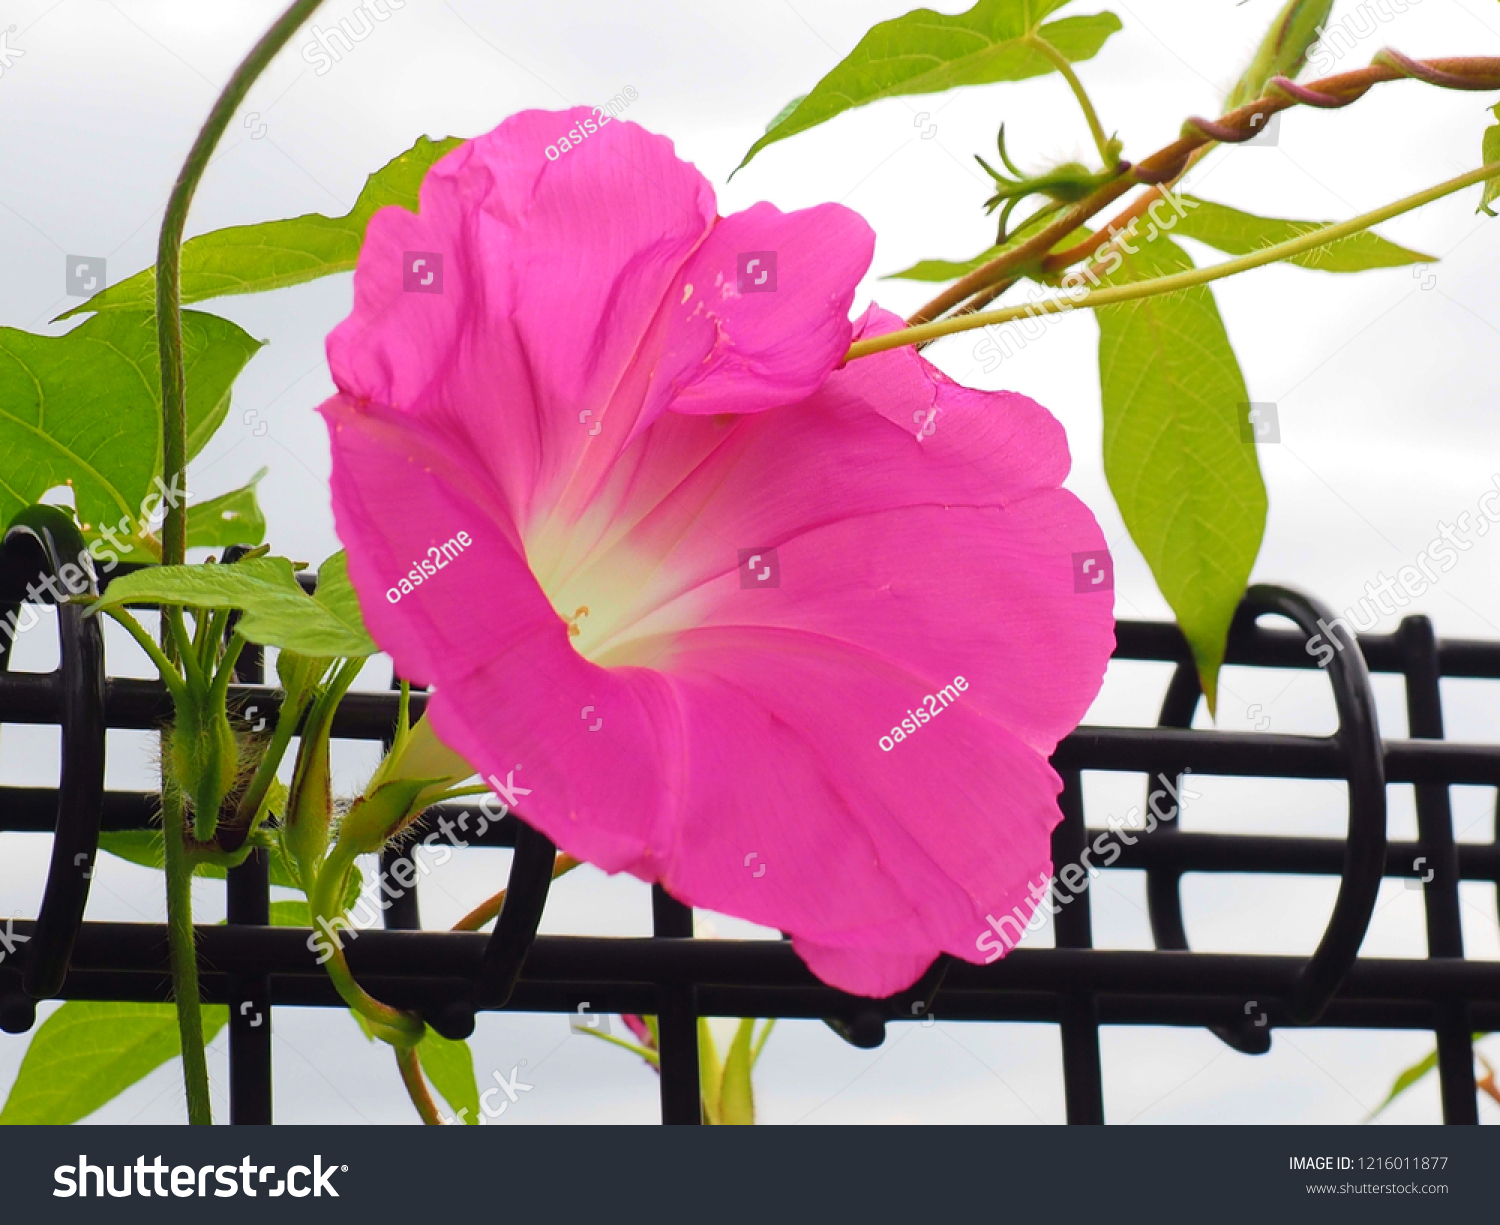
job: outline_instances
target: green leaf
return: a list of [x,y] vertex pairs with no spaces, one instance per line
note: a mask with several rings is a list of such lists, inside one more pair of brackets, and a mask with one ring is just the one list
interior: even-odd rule
[[[1224,205],[1183,195],[1184,213],[1171,228],[1173,236],[1193,238],[1230,255],[1245,255],[1326,228],[1334,223],[1259,217]],[[1436,258],[1404,248],[1367,230],[1290,257],[1289,262],[1315,270],[1343,273],[1434,262]]]
[[[458,138],[431,139],[421,136],[413,146],[369,177],[351,211],[335,218],[312,212],[293,218],[227,228],[189,239],[182,248],[182,302],[186,304],[226,295],[256,293],[298,284],[355,268],[367,224],[378,208],[395,205],[417,212],[419,189],[428,169],[439,158],[463,142]],[[155,273],[152,267],[110,287],[62,315],[154,307]]]
[[[364,624],[357,597],[348,576],[346,552],[341,551],[329,557],[320,567],[314,598],[330,620],[343,628],[350,641],[357,641],[369,647],[361,653],[369,654],[378,649],[370,638]],[[349,651],[339,652],[346,657],[352,657]]]
[[453,1116],[467,1125],[478,1125],[480,1120],[479,1094],[473,1066],[472,1053],[466,1042],[448,1040],[429,1027],[416,1049],[422,1069],[434,1087],[447,1103]]
[[[0,1124],[71,1124],[87,1116],[181,1052],[174,1004],[69,1001],[46,1019],[33,1035],[0,1116]],[[202,1012],[205,1042],[210,1041],[229,1020],[226,1006],[204,1006]]]
[[[1250,397],[1210,290],[1200,287],[1098,309],[1105,473],[1131,536],[1145,557],[1192,650],[1211,712],[1227,633],[1263,538],[1267,502],[1254,444],[1242,440],[1241,425]],[[1185,251],[1160,236],[1139,249],[1110,280],[1115,284],[1165,275],[1193,267]]]
[[1438,1062],[1438,1054],[1436,1049],[1426,1057],[1402,1071],[1397,1077],[1384,1101],[1371,1112],[1366,1121],[1370,1121],[1381,1113],[1398,1097],[1435,1069]]
[[1043,20],[1068,0],[980,0],[972,9],[952,17],[922,8],[872,27],[851,53],[788,112],[783,113],[745,155],[741,168],[766,145],[812,128],[850,109],[889,97],[941,92],[959,86],[1018,81],[1051,73],[1056,68],[1038,47],[1038,40],[1044,40],[1071,63],[1091,59],[1122,23],[1112,12],[1066,18],[1044,25]]
[[753,1066],[752,1040],[756,1022],[753,1018],[743,1018],[740,1022],[725,1059],[719,1096],[719,1122],[724,1125],[749,1125],[754,1123],[754,1104],[751,1071]]
[[[158,870],[163,870],[163,851],[162,832],[158,829],[103,831],[99,839],[100,850],[137,865]],[[272,841],[261,846],[269,851],[269,880],[272,885],[297,889],[297,883],[278,845]],[[222,864],[200,863],[194,866],[195,875],[210,879],[225,879],[228,871]]]
[[[97,540],[102,525],[127,538],[137,534],[144,503],[161,471],[160,379],[154,314],[147,312],[123,312],[88,320],[61,337],[48,337],[0,327],[0,530],[19,512],[52,488],[71,483],[77,513],[86,533]],[[200,312],[183,312],[188,438],[200,449],[227,410],[232,382],[261,345],[233,323]],[[115,556],[143,560],[134,544]]]
[[1294,80],[1305,64],[1309,50],[1319,40],[1321,28],[1328,22],[1334,0],[1288,0],[1273,21],[1256,54],[1226,100],[1226,109],[1231,110],[1262,97],[1271,79],[1279,74]]
[[292,563],[284,558],[258,557],[230,565],[190,565],[144,569],[114,580],[90,611],[119,606],[131,601],[243,611],[236,629],[252,642],[283,648],[305,656],[366,657],[378,649],[359,624],[351,624],[344,596],[340,593],[341,569],[335,561],[328,604],[307,595],[298,584]]
[[766,126],[764,130],[768,133],[792,114],[805,99],[807,94],[795,96]]
[[[1481,164],[1485,166],[1500,162],[1500,124],[1487,128],[1482,137]],[[1496,215],[1489,207],[1500,195],[1500,175],[1485,182],[1479,209],[1492,217]],[[1500,120],[1500,103],[1492,109],[1496,118]]]
[[[1045,216],[1026,223],[1008,235],[1004,243],[990,248],[966,261],[924,260],[900,272],[889,274],[881,279],[901,279],[925,282],[946,282],[956,280],[977,270],[1006,251],[1025,242],[1052,220],[1054,216]],[[1085,227],[1081,227],[1054,245],[1054,249],[1066,249],[1089,237],[1091,232]]]
[[261,468],[244,487],[187,508],[187,547],[222,547],[233,544],[258,545],[265,539],[266,521],[256,498],[256,486],[269,469]]
[[306,901],[289,900],[285,901],[271,901],[270,906],[270,918],[272,926],[300,928],[309,928],[313,926],[310,907]]

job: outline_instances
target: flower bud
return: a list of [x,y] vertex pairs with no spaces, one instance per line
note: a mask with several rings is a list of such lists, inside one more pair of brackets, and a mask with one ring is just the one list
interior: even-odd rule
[[1294,79],[1305,65],[1310,48],[1317,42],[1322,27],[1328,20],[1334,0],[1288,0],[1273,22],[1250,64],[1226,100],[1226,109],[1233,110],[1263,96],[1270,79],[1279,75]]
[[210,710],[208,702],[187,701],[179,704],[170,738],[172,770],[178,787],[191,803],[194,811],[194,838],[202,843],[213,839],[221,804],[233,787],[240,771],[239,746],[222,703]]

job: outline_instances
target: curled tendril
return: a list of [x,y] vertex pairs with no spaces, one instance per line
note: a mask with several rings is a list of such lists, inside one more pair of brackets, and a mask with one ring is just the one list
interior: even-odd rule
[[1023,200],[1036,195],[1044,196],[1049,202],[1017,229],[1023,230],[1034,222],[1064,206],[1084,199],[1100,185],[1116,177],[1121,172],[1116,141],[1110,144],[1115,150],[1115,165],[1109,169],[1096,172],[1077,162],[1065,163],[1037,175],[1028,176],[1011,162],[1005,149],[1005,127],[1002,123],[997,138],[997,147],[1000,161],[1013,178],[996,170],[976,153],[975,158],[993,180],[997,190],[985,203],[985,213],[990,214],[1000,208],[1000,214],[996,244],[1003,244],[1007,240],[1009,219],[1016,206]]

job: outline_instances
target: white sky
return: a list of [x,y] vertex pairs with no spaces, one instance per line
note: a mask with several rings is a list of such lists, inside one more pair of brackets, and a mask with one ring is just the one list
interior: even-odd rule
[[[639,94],[624,116],[665,134],[716,183],[723,213],[766,198],[786,209],[836,199],[865,214],[879,235],[873,274],[860,293],[905,314],[930,293],[879,277],[925,257],[967,258],[992,241],[985,177],[969,155],[988,152],[1004,119],[1012,158],[1027,167],[1092,153],[1087,131],[1058,78],[875,104],[764,152],[727,187],[724,180],[768,120],[845,55],[868,25],[906,10],[902,0],[643,0],[627,7],[591,0],[500,7],[474,0],[409,0],[331,69],[318,76],[299,36],[255,88],[201,188],[188,233],[310,211],[345,212],[366,176],[421,135],[477,135],[520,108],[603,103],[631,85]],[[1494,292],[1500,225],[1474,213],[1475,190],[1384,226],[1387,237],[1441,258],[1432,266],[1340,278],[1277,266],[1216,287],[1253,399],[1278,404],[1282,443],[1260,450],[1272,509],[1255,578],[1297,585],[1342,610],[1382,571],[1393,574],[1500,475],[1500,307]],[[0,324],[35,330],[75,301],[62,292],[65,255],[107,256],[111,282],[151,263],[166,190],[223,80],[281,6],[242,0],[18,0],[7,7],[13,60],[1,72]],[[761,1118],[775,1122],[938,1121],[1061,1122],[1063,1111],[1057,1034],[1049,1027],[939,1023],[893,1028],[883,1049],[857,1052],[816,1023],[782,1023],[756,1075]],[[1356,1122],[1380,1099],[1397,1071],[1431,1049],[1430,1035],[1278,1031],[1271,1055],[1241,1057],[1201,1030],[1109,1029],[1103,1040],[1107,1113],[1111,1122]],[[1277,147],[1219,150],[1192,177],[1195,193],[1264,214],[1322,220],[1348,217],[1474,167],[1493,96],[1384,85],[1347,111],[1284,114]],[[334,550],[323,425],[310,409],[330,392],[322,339],[350,307],[348,276],[208,306],[271,342],[240,379],[229,420],[191,472],[198,495],[227,491],[269,465],[261,493],[276,550],[315,562]],[[1115,10],[1126,25],[1080,73],[1105,121],[1136,159],[1168,141],[1188,114],[1214,115],[1277,5],[1274,0],[1102,0],[1064,13]],[[1118,560],[1117,615],[1159,618],[1168,612],[1123,529],[1102,477],[1095,321],[1080,311],[986,377],[969,336],[942,341],[927,354],[960,381],[1026,391],[1066,423],[1075,459],[1070,485],[1098,515]],[[530,1092],[503,1121],[655,1121],[656,1079],[626,1053],[570,1035],[559,1016],[487,1015],[473,1040],[480,1079],[526,1061]],[[279,1121],[411,1121],[388,1054],[359,1042],[343,1014],[283,1009],[276,1018]],[[1194,947],[1228,951],[1310,952],[1333,900],[1331,881],[1191,877],[1184,889]],[[1209,780],[1189,828],[1340,834],[1343,788],[1332,784]],[[1500,54],[1500,9],[1490,0],[1410,0],[1410,11],[1366,36],[1338,69],[1360,67],[1384,44],[1414,55]],[[1327,732],[1333,716],[1321,675],[1227,673],[1220,727]],[[556,886],[543,931],[636,934],[650,930],[646,887],[583,869]],[[1500,636],[1495,536],[1478,542],[1420,603],[1444,635]],[[505,852],[472,852],[422,895],[427,924],[450,923],[504,879]],[[1114,872],[1093,891],[1097,943],[1149,948],[1141,876]],[[90,918],[160,921],[163,907],[153,874],[108,861],[95,878]],[[35,913],[47,840],[7,834],[0,845],[0,915]],[[1420,957],[1424,948],[1420,894],[1388,881],[1365,952]],[[1090,721],[1151,723],[1166,677],[1159,667],[1116,668]],[[104,1123],[182,1118],[175,1067],[158,1072],[93,1118]],[[0,781],[43,785],[55,779],[55,735],[7,727]],[[1491,693],[1478,684],[1448,685],[1450,737],[1493,740],[1500,732]],[[1493,886],[1468,885],[1464,894],[1469,955],[1500,957]],[[1090,823],[1139,802],[1139,780],[1090,777]],[[1492,835],[1493,793],[1466,788],[1454,794],[1461,838]],[[149,785],[145,738],[117,736],[110,785]],[[1392,1121],[1437,1121],[1432,1077],[1387,1116]],[[1400,685],[1378,681],[1385,733],[1404,735]],[[1392,837],[1414,833],[1410,788],[1392,788]],[[0,1085],[8,1085],[25,1039],[0,1040]],[[29,666],[46,666],[52,647],[39,629],[21,647]],[[224,1037],[212,1056],[221,1117],[227,1115]],[[351,789],[373,761],[353,749],[340,764]],[[202,887],[200,919],[223,914],[218,890]],[[341,0],[314,19],[328,29],[353,8]]]

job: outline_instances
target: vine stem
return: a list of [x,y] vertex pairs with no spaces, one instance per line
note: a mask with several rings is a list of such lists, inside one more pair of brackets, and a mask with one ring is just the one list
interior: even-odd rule
[[403,1083],[424,1124],[431,1125],[442,1125],[443,1119],[429,1091],[421,1071],[420,1062],[415,1047],[400,1048],[393,1047]]
[[193,869],[185,848],[186,822],[183,795],[174,786],[164,789],[162,804],[170,966],[178,1021],[189,1122],[194,1125],[211,1125],[212,1117],[199,994],[193,926],[191,892]]
[[903,329],[855,343],[846,354],[845,361],[971,329],[1012,321],[1022,317],[1096,308],[1192,288],[1265,265],[1335,242],[1460,190],[1500,176],[1500,162],[1494,162],[1350,220],[1327,226],[1292,239],[1207,268],[1196,268],[1163,277],[1091,291],[1075,298],[1061,296],[1000,310],[950,318]]
[[[296,0],[251,50],[225,86],[193,144],[169,198],[159,240],[156,270],[156,308],[163,419],[163,480],[167,489],[182,489],[186,463],[186,420],[181,311],[181,246],[188,209],[216,145],[257,77],[323,0]],[[169,951],[190,1123],[208,1125],[212,1121],[199,999],[191,900],[192,866],[186,856],[183,797],[165,774],[171,753],[163,737],[163,815],[167,888]],[[161,542],[162,564],[183,564],[186,550],[186,510],[184,497],[168,500]],[[169,659],[176,650],[163,615],[163,648]]]
[[956,282],[909,317],[908,325],[915,326],[935,320],[984,290],[1043,261],[1052,247],[1090,218],[1137,186],[1159,184],[1179,178],[1189,162],[1207,147],[1224,140],[1243,140],[1257,135],[1269,115],[1295,105],[1309,104],[1311,98],[1319,108],[1338,108],[1356,101],[1377,84],[1403,79],[1421,79],[1443,88],[1486,90],[1500,88],[1500,57],[1447,57],[1421,61],[1407,60],[1388,50],[1380,53],[1369,67],[1319,79],[1303,87],[1276,77],[1263,97],[1239,107],[1215,121],[1188,119],[1178,140],[1162,148],[1096,190],[1041,231]]
[[1079,104],[1089,127],[1103,166],[1110,170],[1117,158],[1112,157],[1109,147],[1109,143],[1092,102],[1068,59],[1045,39],[1037,35],[1032,35],[1029,41],[1052,64],[1067,83]]

